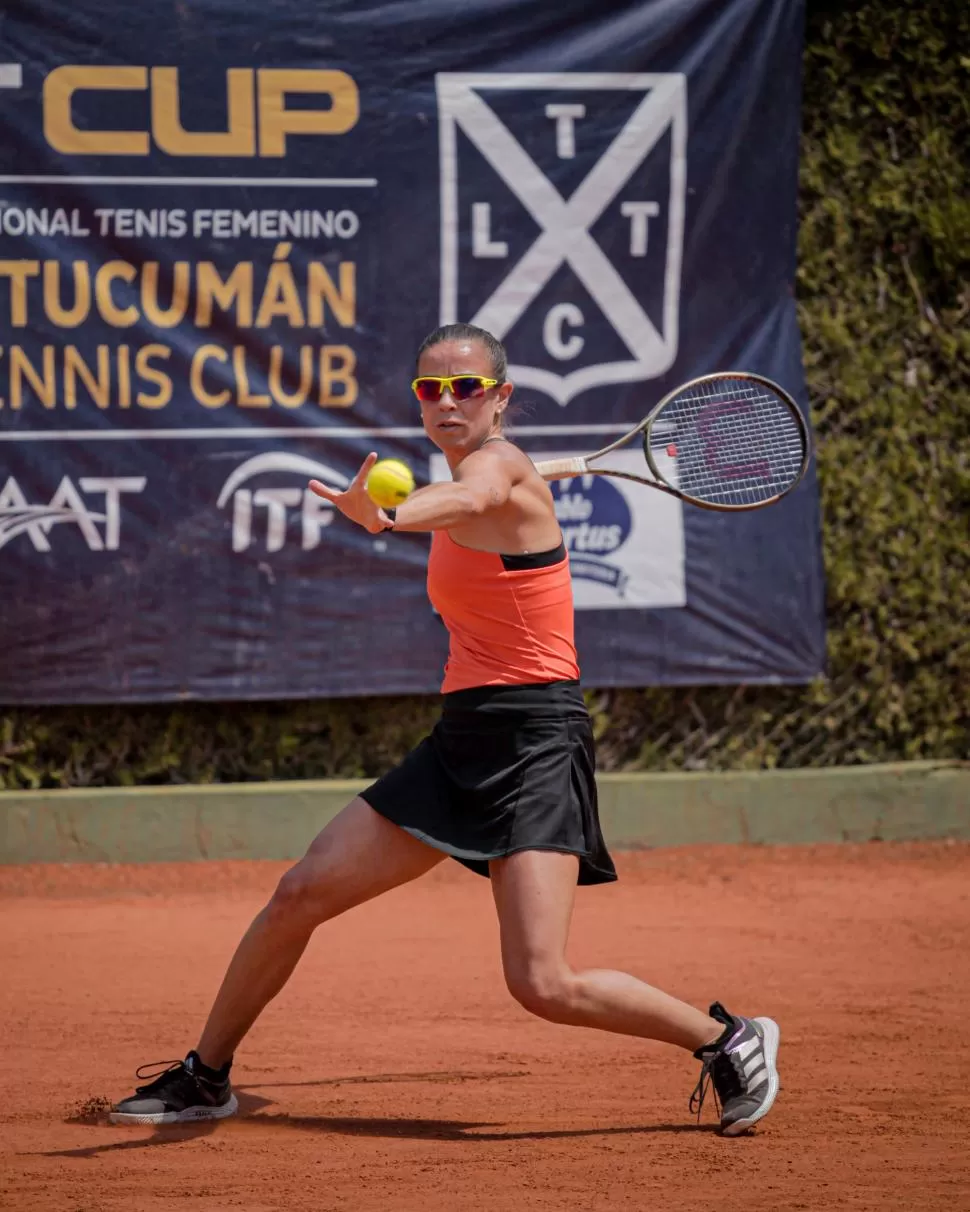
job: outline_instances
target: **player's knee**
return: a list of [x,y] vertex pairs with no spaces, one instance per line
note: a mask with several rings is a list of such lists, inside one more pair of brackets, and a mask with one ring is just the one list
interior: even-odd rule
[[316,925],[327,917],[325,894],[318,876],[304,860],[285,873],[280,880],[267,908],[267,915],[272,923],[282,926],[290,924],[304,924],[309,921]]
[[573,975],[564,963],[540,962],[526,962],[507,966],[505,974],[508,990],[518,1003],[531,1013],[551,1021],[565,1021],[569,1020],[573,999]]

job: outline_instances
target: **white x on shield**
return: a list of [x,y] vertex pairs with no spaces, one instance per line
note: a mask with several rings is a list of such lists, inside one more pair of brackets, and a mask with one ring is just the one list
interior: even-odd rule
[[[458,320],[459,213],[457,167],[457,128],[462,130],[537,222],[542,232],[471,320],[503,339],[563,263],[569,264],[630,350],[633,360],[588,366],[561,377],[539,367],[511,366],[510,375],[521,385],[542,390],[563,405],[581,391],[599,384],[642,380],[665,373],[676,357],[678,312],[686,179],[686,87],[682,74],[438,74],[441,174],[441,323]],[[565,200],[478,93],[492,89],[634,90],[647,94],[569,200]],[[658,332],[635,296],[590,233],[593,226],[669,127],[672,133],[662,334]]]

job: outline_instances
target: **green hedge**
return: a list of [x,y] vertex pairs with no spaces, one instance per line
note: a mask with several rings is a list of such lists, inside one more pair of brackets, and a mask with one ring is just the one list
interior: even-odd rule
[[[888,0],[852,6],[809,4],[805,64],[798,297],[819,453],[828,595],[830,678],[806,688],[716,688],[590,692],[603,768],[750,768],[970,756],[970,559],[970,443],[970,5],[964,2]],[[14,787],[372,775],[400,756],[431,723],[437,704],[431,699],[361,700],[303,703],[10,710],[0,713],[0,785]]]

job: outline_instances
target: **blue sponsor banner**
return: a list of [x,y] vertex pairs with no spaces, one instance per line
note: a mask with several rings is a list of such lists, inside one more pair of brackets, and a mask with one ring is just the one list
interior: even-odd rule
[[[345,485],[369,450],[408,461],[421,483],[448,475],[408,394],[416,345],[439,322],[471,320],[505,340],[516,393],[515,437],[536,460],[596,449],[632,427],[667,390],[698,374],[737,368],[765,374],[805,401],[793,291],[802,6],[788,0],[615,4],[427,0],[422,6],[213,0],[191,4],[39,1],[6,14],[0,28],[0,700],[11,704],[435,692],[447,640],[424,595],[427,535],[367,536],[305,489],[310,477]],[[823,668],[825,629],[815,470],[787,500],[765,511],[735,516],[706,513],[631,482],[581,476],[552,486],[571,560],[583,677],[589,686],[806,681]],[[619,454],[634,470],[643,460],[634,447]]]

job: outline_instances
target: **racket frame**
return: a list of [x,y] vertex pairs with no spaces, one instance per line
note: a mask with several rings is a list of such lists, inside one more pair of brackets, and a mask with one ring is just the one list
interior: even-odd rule
[[[772,380],[750,372],[733,371],[713,373],[696,377],[668,392],[638,425],[608,445],[591,454],[541,462],[535,465],[543,478],[550,480],[569,478],[580,475],[605,475],[647,485],[698,507],[716,512],[746,512],[776,503],[796,488],[806,474],[813,452],[809,429],[801,410],[791,395]],[[798,475],[787,488],[766,500],[741,504],[711,503],[687,494],[667,483],[653,457],[649,439],[652,428],[665,406],[678,396],[703,384],[727,379],[735,379],[758,384],[775,394],[787,405],[798,426],[804,452],[801,468]],[[615,469],[591,466],[592,462],[624,446],[641,433],[643,437],[643,453],[654,479]]]

